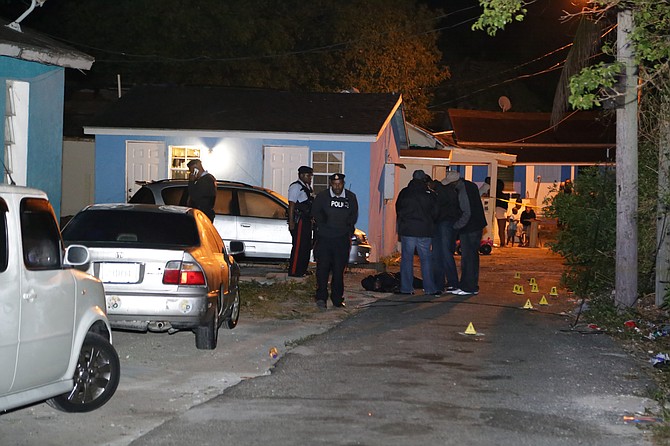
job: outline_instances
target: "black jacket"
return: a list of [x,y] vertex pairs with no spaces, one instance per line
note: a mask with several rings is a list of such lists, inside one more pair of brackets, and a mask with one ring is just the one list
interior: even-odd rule
[[463,233],[467,233],[481,230],[487,226],[486,218],[481,198],[478,187],[472,182],[467,180],[459,179],[455,184],[458,192],[459,204],[462,211],[462,215],[454,225],[454,228]]
[[426,237],[432,237],[434,229],[434,221],[437,216],[436,198],[434,193],[430,192],[424,181],[412,179],[406,188],[401,190],[396,201],[396,209],[398,229],[399,236]]
[[188,205],[202,211],[213,221],[215,215],[214,208],[217,192],[216,180],[213,175],[207,173],[199,178],[195,181],[189,181],[188,186]]
[[316,224],[317,238],[328,237],[338,237],[346,235],[351,236],[354,232],[356,222],[358,218],[358,202],[355,194],[348,190],[344,190],[344,198],[332,197],[330,188],[319,193],[315,198],[312,204],[312,216]]

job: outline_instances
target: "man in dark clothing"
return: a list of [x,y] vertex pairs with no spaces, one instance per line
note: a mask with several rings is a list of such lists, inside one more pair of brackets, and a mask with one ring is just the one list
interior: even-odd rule
[[401,190],[396,201],[396,207],[398,231],[401,240],[400,293],[405,294],[413,294],[413,263],[415,249],[418,253],[420,261],[424,292],[426,294],[441,294],[441,292],[435,285],[432,272],[431,245],[434,228],[434,222],[437,212],[435,194],[428,189],[426,182],[426,175],[421,169],[413,172],[413,178],[405,188]]
[[454,229],[459,231],[461,254],[461,277],[458,290],[453,294],[462,295],[471,295],[478,294],[479,290],[478,282],[479,276],[479,249],[483,231],[487,224],[486,218],[478,187],[472,182],[460,178],[455,185],[458,192],[459,205],[462,212],[461,216],[454,224]]
[[205,213],[212,222],[215,217],[214,207],[217,193],[216,179],[213,175],[205,171],[199,159],[192,159],[187,165],[189,170],[188,195],[187,205],[200,210]]
[[455,187],[455,183],[460,177],[458,171],[448,171],[445,177],[437,188],[437,205],[438,213],[433,241],[433,250],[432,254],[434,279],[437,289],[451,293],[459,289],[458,273],[454,257],[457,234],[453,226],[462,214],[458,200],[458,193]]
[[289,208],[288,209],[288,222],[289,230],[292,236],[292,248],[289,261],[289,270],[288,275],[294,277],[302,277],[307,273],[312,245],[312,223],[311,208],[314,197],[311,185],[313,172],[312,168],[308,166],[301,166],[298,170],[298,180],[290,184],[288,191]]
[[346,307],[343,300],[344,286],[344,271],[348,262],[351,241],[358,215],[358,204],[356,196],[353,192],[344,190],[344,174],[337,173],[330,176],[330,188],[319,193],[312,204],[312,213],[316,226],[316,243],[314,249],[314,255],[317,263],[316,276],[317,280],[316,305],[321,309],[325,309],[328,296],[328,279],[332,272],[331,289],[331,300],[334,307]]

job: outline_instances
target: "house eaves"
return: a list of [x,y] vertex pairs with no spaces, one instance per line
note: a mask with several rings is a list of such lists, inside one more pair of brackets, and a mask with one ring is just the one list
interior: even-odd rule
[[0,56],[4,56],[44,64],[84,70],[89,70],[94,62],[94,58],[56,41],[42,34],[26,29],[18,31],[7,26],[8,21],[0,19]]

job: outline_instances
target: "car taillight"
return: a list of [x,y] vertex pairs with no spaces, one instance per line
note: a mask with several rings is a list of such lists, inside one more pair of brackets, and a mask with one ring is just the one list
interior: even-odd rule
[[186,285],[205,285],[205,277],[203,272],[199,265],[195,263],[176,261],[171,261],[166,264],[163,276],[163,284]]

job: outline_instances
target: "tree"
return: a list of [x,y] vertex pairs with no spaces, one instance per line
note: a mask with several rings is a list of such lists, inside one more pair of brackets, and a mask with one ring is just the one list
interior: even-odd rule
[[163,0],[159,2],[148,0],[69,0],[65,2],[47,2],[48,12],[30,15],[31,26],[64,40],[95,57],[96,61],[87,79],[101,85],[114,84],[118,72],[127,84],[152,83],[201,84],[241,87],[253,87],[302,91],[338,91],[354,87],[363,92],[398,92],[403,94],[407,116],[420,125],[429,121],[430,88],[447,78],[449,72],[440,65],[441,55],[437,49],[435,13],[411,0],[360,0],[345,2],[330,0],[272,2],[268,0],[202,0],[195,2],[184,0]]
[[[630,0],[624,3],[617,0],[589,0],[590,8],[585,8],[583,13],[591,16],[594,21],[603,20],[611,12],[619,8],[625,8],[624,12],[617,11],[620,23],[618,53],[627,52],[630,42],[641,79],[639,93],[658,91],[663,95],[668,94],[669,76],[670,42],[667,38],[667,31],[670,27],[670,3],[647,0]],[[583,69],[570,79],[570,104],[575,108],[584,109],[600,106],[602,101],[611,97],[618,73],[628,73],[628,86],[634,70],[620,62],[610,64],[600,63]],[[523,20],[526,3],[520,0],[478,0],[485,10],[473,27],[493,35],[512,20]],[[635,202],[616,203],[619,209],[617,221],[633,220],[632,227],[617,228],[617,274],[631,274],[630,267],[630,263],[620,259],[620,251],[627,251],[627,246],[622,246],[629,238],[632,244],[637,242],[637,223],[635,219],[637,212],[637,168],[631,181],[626,181],[618,175],[617,191],[635,188]],[[663,205],[667,191],[668,163],[664,161],[669,157],[665,145],[669,135],[662,133],[659,149],[659,222],[666,222],[668,215],[668,207]],[[660,256],[656,268],[666,268],[670,255],[670,237],[664,237],[668,230],[664,225],[657,230]],[[616,301],[619,306],[632,306],[638,297],[622,296],[619,289],[626,281],[617,279],[617,292]],[[657,279],[656,294],[656,303],[661,304],[668,294],[667,286],[660,286],[662,281]],[[602,49],[606,54],[613,54],[613,45],[605,44]],[[626,101],[631,102],[630,85],[624,94]],[[633,272],[637,289],[637,257],[635,257],[635,268]],[[662,103],[655,112],[667,110],[667,106]],[[657,277],[665,277],[665,271],[657,271]],[[629,156],[625,151],[618,150],[618,155]],[[625,22],[631,14],[633,18],[630,25]],[[619,214],[629,213],[620,220]],[[629,42],[622,42],[621,38],[626,38]],[[637,162],[637,152],[633,159]],[[663,117],[667,113],[658,113]],[[637,151],[637,143],[633,149]],[[635,206],[631,211],[631,203]]]

